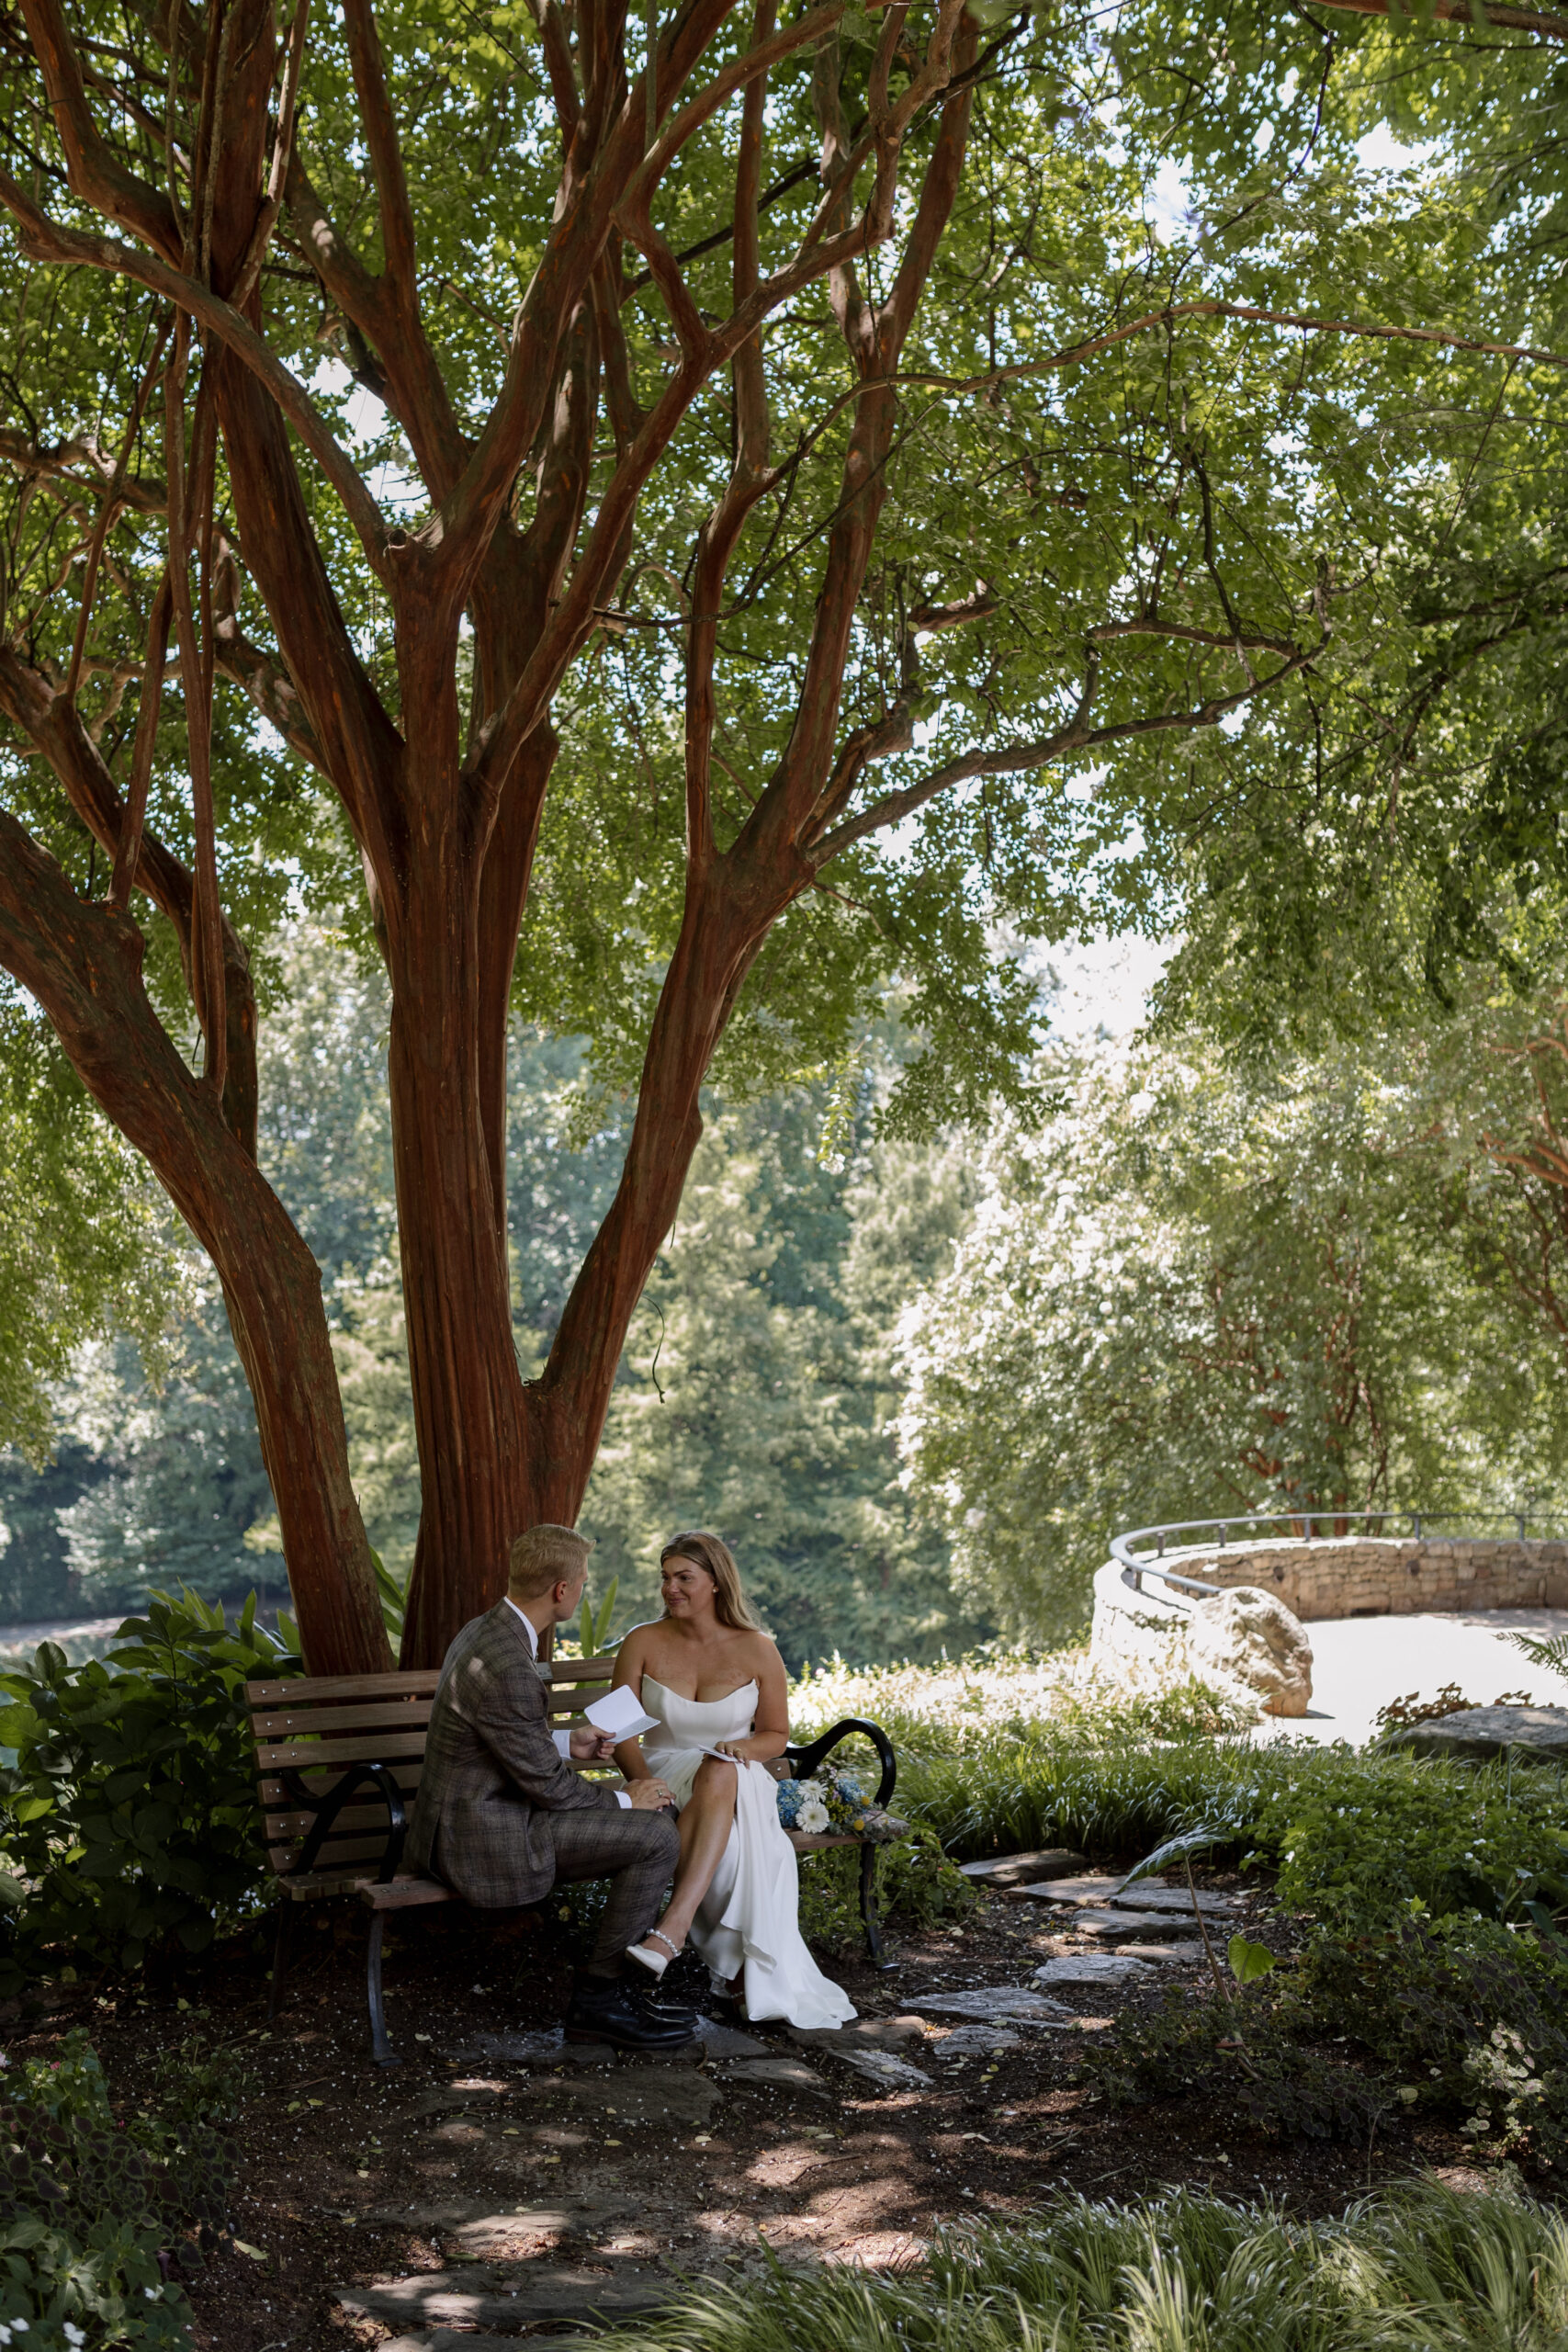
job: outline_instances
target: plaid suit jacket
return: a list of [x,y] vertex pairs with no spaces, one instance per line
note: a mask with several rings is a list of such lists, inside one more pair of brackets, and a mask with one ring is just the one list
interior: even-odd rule
[[619,1809],[613,1789],[583,1781],[558,1756],[548,1727],[547,1690],[515,1613],[504,1601],[461,1629],[446,1654],[429,1720],[424,1761],[406,1850],[411,1867],[440,1878],[474,1907],[510,1907],[534,1902],[549,1890],[557,1871],[548,1815],[564,1811]]

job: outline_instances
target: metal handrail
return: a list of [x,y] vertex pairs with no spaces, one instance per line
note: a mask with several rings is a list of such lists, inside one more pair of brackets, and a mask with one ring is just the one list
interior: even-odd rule
[[[1232,1530],[1286,1526],[1292,1540],[1314,1540],[1314,1527],[1328,1521],[1336,1536],[1359,1525],[1365,1532],[1396,1520],[1409,1522],[1414,1540],[1423,1541],[1424,1526],[1435,1521],[1513,1521],[1517,1540],[1525,1540],[1529,1513],[1514,1509],[1493,1510],[1371,1510],[1341,1508],[1325,1510],[1292,1510],[1160,1523],[1126,1532],[1110,1539],[1110,1555],[1122,1568],[1122,1581],[1141,1591],[1144,1574],[1156,1574],[1165,1584],[1209,1596],[1214,1587],[1160,1566],[1168,1536],[1218,1530],[1217,1549],[1226,1548]],[[1137,1557],[1130,1547],[1151,1538],[1156,1543],[1156,1557]],[[1200,1549],[1205,1538],[1200,1532],[1195,1543],[1179,1547],[1184,1550]]]

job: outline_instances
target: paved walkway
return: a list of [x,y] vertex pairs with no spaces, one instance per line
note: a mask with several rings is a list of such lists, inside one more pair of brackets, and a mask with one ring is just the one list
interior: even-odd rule
[[1326,1743],[1341,1739],[1359,1746],[1374,1736],[1377,1711],[1392,1700],[1414,1692],[1427,1700],[1452,1682],[1475,1704],[1490,1704],[1505,1693],[1526,1693],[1537,1702],[1568,1706],[1568,1679],[1533,1666],[1506,1637],[1512,1631],[1540,1636],[1568,1634],[1568,1611],[1521,1608],[1464,1614],[1431,1613],[1316,1622],[1306,1627],[1314,1650],[1314,1697],[1305,1720],[1263,1718],[1254,1736],[1261,1740],[1303,1736]]

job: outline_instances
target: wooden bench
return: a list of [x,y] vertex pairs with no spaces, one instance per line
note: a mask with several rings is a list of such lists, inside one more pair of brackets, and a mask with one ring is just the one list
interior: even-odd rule
[[[402,1850],[423,1763],[426,1727],[440,1673],[433,1669],[378,1675],[249,1682],[246,1688],[269,1860],[278,1881],[279,1903],[269,2015],[276,2016],[288,1962],[297,1906],[332,1897],[354,1896],[370,1911],[366,1979],[372,2055],[380,2064],[397,2064],[386,2030],[382,1983],[383,1930],[388,1914],[458,1900],[441,1881],[401,1869]],[[897,1765],[891,1743],[877,1724],[847,1718],[811,1743],[792,1747],[771,1769],[778,1778],[809,1776],[840,1741],[857,1733],[872,1741],[882,1769],[875,1804],[886,1807],[894,1792]],[[582,1703],[609,1687],[614,1658],[555,1660],[551,1668],[550,1729],[565,1728],[580,1718]],[[861,1845],[860,1906],[871,1962],[885,1968],[874,1902],[875,1847],[852,1836],[787,1832],[797,1851]]]

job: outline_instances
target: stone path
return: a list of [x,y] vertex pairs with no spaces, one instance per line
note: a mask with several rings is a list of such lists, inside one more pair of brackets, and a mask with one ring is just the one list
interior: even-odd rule
[[[652,2310],[670,2299],[671,2282],[666,2274],[637,2263],[616,2269],[596,2263],[592,2266],[500,2265],[469,2267],[460,2265],[363,2287],[340,2290],[335,2300],[343,2311],[405,2330],[441,2327],[504,2329],[514,2342],[523,2328],[555,2320],[585,2320],[595,2314],[619,2319]],[[467,2350],[474,2339],[466,2333],[461,2339]]]
[[[934,2090],[949,2098],[965,2066],[1024,2049],[1034,2036],[1106,2030],[1114,2016],[1086,2017],[1051,1994],[1056,1985],[1107,1989],[1153,1981],[1161,1968],[1201,1955],[1186,1890],[1152,1878],[1126,1890],[1065,1848],[996,1860],[982,1874],[996,1890],[1052,1903],[1064,1928],[1100,1948],[1061,1950],[1035,1972],[1034,1982],[908,1992],[902,2015],[858,2019],[842,2030],[791,2030],[790,2047],[705,2018],[695,2048],[662,2060],[620,2059],[599,2046],[568,2044],[557,2030],[474,2035],[446,2052],[448,2079],[422,2089],[400,2111],[432,2150],[502,2176],[535,2170],[525,2188],[462,2195],[428,2188],[359,2217],[436,2240],[446,2265],[336,2290],[341,2313],[393,2331],[379,2352],[502,2352],[502,2346],[581,2344],[581,2336],[535,2333],[556,2324],[625,2324],[669,2301],[687,2274],[706,2275],[716,2235],[733,2262],[732,2210],[697,2211],[665,2177],[639,2187],[631,2170],[614,2171],[637,2143],[703,2150],[729,2096],[762,2092],[795,2109],[785,2145],[755,2155],[748,2177],[764,2193],[820,2169],[820,2150],[835,2141],[834,2104],[880,2094],[906,2108]],[[833,2259],[815,2251],[818,2222],[795,2216],[788,2258]],[[1217,1929],[1237,1907],[1233,1897],[1201,1897]],[[559,2162],[552,2196],[536,2168]]]

